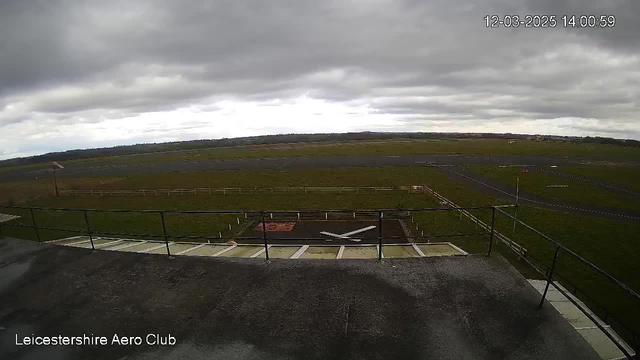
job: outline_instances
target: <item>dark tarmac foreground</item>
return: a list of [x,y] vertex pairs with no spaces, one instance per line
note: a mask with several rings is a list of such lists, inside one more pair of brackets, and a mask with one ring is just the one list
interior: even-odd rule
[[[538,310],[539,293],[499,255],[481,256],[368,261],[281,260],[267,264],[260,260],[180,257],[99,251],[51,245],[12,239],[0,239],[0,359],[546,359],[598,359],[597,355],[572,327],[549,304]],[[107,337],[110,343],[114,335],[143,337],[141,346],[15,346],[16,336],[79,336],[83,334]],[[151,346],[143,343],[147,334],[176,337],[174,346]]]

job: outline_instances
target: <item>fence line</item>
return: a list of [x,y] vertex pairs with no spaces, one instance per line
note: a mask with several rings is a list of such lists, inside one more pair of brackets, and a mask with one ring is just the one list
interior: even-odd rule
[[[453,208],[460,209],[459,212],[461,217],[468,217],[469,221],[473,222],[478,226],[487,231],[491,231],[491,224],[487,224],[463,208],[462,208],[448,199],[439,194],[425,185],[423,185],[425,191],[433,195],[439,200],[441,204],[449,206]],[[509,247],[517,253],[525,257],[527,256],[527,250],[523,247],[496,230],[494,228],[494,236],[503,243]]]
[[251,187],[209,188],[153,189],[99,189],[77,190],[59,190],[60,195],[67,195],[114,196],[112,195],[149,196],[194,195],[235,194],[252,193],[353,193],[374,193],[397,192],[415,193],[420,191],[414,191],[411,186],[389,186],[367,187],[352,187],[348,186],[328,187],[301,187]]

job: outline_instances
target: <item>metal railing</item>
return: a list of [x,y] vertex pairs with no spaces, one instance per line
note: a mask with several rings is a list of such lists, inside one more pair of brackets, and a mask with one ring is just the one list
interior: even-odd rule
[[[0,224],[0,237],[2,233],[2,227],[16,227],[33,229],[37,240],[42,241],[40,230],[57,231],[85,235],[89,237],[92,249],[96,248],[93,240],[95,236],[122,236],[163,239],[167,248],[167,255],[171,256],[169,245],[169,239],[213,240],[221,242],[232,240],[263,240],[265,247],[265,258],[269,260],[268,249],[269,241],[282,240],[290,240],[291,238],[269,236],[264,228],[260,237],[242,236],[207,236],[187,234],[172,234],[167,231],[165,215],[176,214],[202,214],[235,215],[247,219],[259,219],[264,226],[270,221],[274,221],[274,213],[277,219],[299,220],[310,214],[320,215],[322,219],[334,219],[339,215],[360,218],[364,217],[370,220],[378,219],[378,236],[359,236],[361,240],[376,240],[380,249],[378,259],[382,259],[383,240],[406,239],[413,240],[452,237],[466,237],[486,235],[491,235],[490,231],[486,229],[480,232],[468,233],[413,235],[409,234],[401,235],[383,235],[382,220],[390,214],[424,212],[445,212],[465,210],[492,210],[496,207],[486,206],[459,208],[453,208],[367,209],[313,210],[263,210],[259,211],[227,210],[142,210],[116,209],[55,208],[10,206],[0,206],[2,208],[28,211],[31,224],[9,223]],[[121,213],[158,214],[158,222],[162,230],[162,234],[101,231],[93,229],[89,220],[88,213]],[[56,211],[77,212],[83,214],[84,224],[84,229],[77,229],[61,228],[38,225],[33,211]],[[296,240],[307,241],[325,241],[325,237],[296,237]],[[514,205],[502,205],[508,207]]]

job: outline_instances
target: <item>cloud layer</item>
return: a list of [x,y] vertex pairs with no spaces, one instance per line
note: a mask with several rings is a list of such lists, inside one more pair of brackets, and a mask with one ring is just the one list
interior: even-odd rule
[[[0,159],[78,147],[93,147],[141,142],[299,132],[356,131],[477,131],[547,133],[567,135],[599,135],[640,139],[640,2],[633,0],[598,2],[594,0],[468,0],[454,3],[443,0],[426,1],[358,0],[302,1],[295,0],[147,1],[83,1],[57,0],[44,2],[11,0],[0,3]],[[509,28],[485,28],[484,15],[507,15],[545,14],[564,15],[615,15],[616,27],[608,29],[564,29],[561,20],[555,29]]]

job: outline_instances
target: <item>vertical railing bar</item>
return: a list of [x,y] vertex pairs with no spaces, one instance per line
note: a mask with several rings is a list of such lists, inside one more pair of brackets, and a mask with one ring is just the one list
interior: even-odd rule
[[378,222],[379,224],[378,229],[379,227],[378,236],[378,260],[381,261],[382,259],[382,212],[380,211],[378,211]]
[[84,216],[87,229],[87,232],[90,239],[91,245],[93,250],[95,250],[95,247],[90,226],[88,218],[88,214],[86,210],[84,210]]
[[543,306],[551,281],[552,283],[553,274],[557,261],[560,249],[560,245],[556,245],[556,250],[554,255],[554,259],[551,267],[548,273],[547,282],[539,305],[538,308],[540,308]]
[[41,242],[41,240],[37,225],[35,220],[34,211],[33,213],[33,208],[28,208],[30,209],[30,213],[32,220],[32,221],[38,242]]
[[495,207],[492,207],[492,212],[491,229],[489,245],[488,252],[488,256],[490,256],[492,251],[493,240],[495,229]]
[[265,212],[263,211],[261,212],[262,218],[263,236],[265,252],[265,256],[266,262],[269,262],[268,243],[267,235],[266,230],[265,216]]
[[162,225],[164,238],[168,256],[171,256],[168,241],[168,237],[165,222],[164,212],[162,211],[160,212]]

